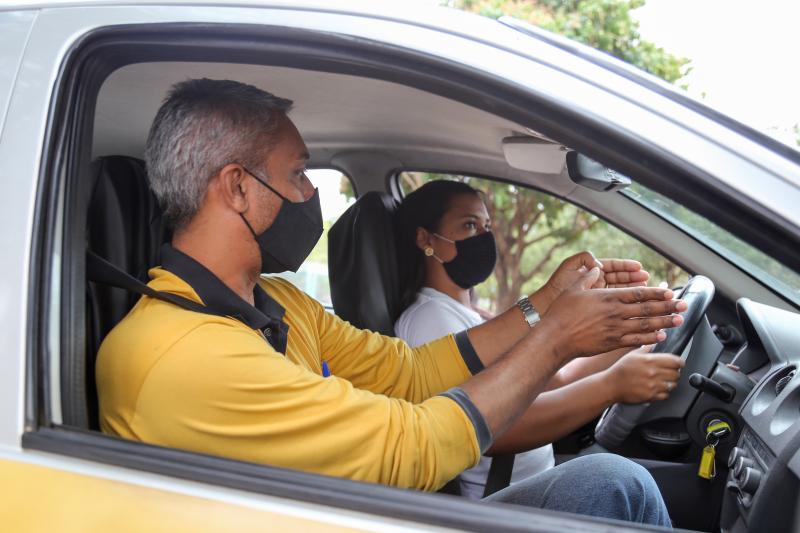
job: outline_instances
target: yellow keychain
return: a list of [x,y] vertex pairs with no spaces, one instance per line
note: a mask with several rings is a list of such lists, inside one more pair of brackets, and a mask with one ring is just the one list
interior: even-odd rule
[[726,422],[715,419],[709,423],[706,429],[706,436],[707,446],[703,449],[698,472],[698,476],[704,479],[710,480],[714,478],[716,474],[715,465],[715,456],[716,452],[715,448],[718,443],[720,438],[726,436],[731,433],[730,425]]
[[727,435],[730,434],[731,430],[730,425],[726,422],[717,420],[713,420],[708,426],[706,430],[707,431],[707,435],[712,434],[718,439]]
[[715,445],[708,445],[703,449],[698,472],[698,476],[704,479],[710,480],[714,478],[716,473],[715,468]]

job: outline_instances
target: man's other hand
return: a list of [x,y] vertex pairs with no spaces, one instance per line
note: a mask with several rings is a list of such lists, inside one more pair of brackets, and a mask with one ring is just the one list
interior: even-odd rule
[[673,292],[668,289],[638,286],[634,287],[588,290],[596,284],[601,274],[599,267],[594,267],[585,273],[570,287],[562,292],[552,304],[538,327],[542,327],[557,338],[558,356],[564,363],[576,357],[589,356],[623,347],[638,346],[660,342],[667,336],[662,329],[680,326],[683,322],[683,317],[672,314],[686,311],[687,304],[680,300],[673,300]]

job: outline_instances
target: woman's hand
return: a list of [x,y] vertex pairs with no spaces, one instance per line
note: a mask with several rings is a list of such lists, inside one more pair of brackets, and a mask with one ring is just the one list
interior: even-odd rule
[[665,353],[649,353],[653,346],[648,346],[633,350],[622,357],[613,365],[604,372],[604,379],[611,388],[612,397],[616,403],[636,404],[666,399],[675,387],[679,376],[680,369],[684,366],[684,362],[679,356]]
[[591,288],[618,288],[625,287],[646,286],[650,274],[643,270],[639,261],[619,259],[607,259],[597,260],[590,252],[586,251],[574,255],[564,260],[541,289],[531,297],[540,313],[544,314],[555,299],[565,290],[570,287],[585,273],[595,267],[601,268],[601,275]]
[[637,261],[629,259],[600,259],[604,273],[603,280],[606,288],[619,288],[641,286],[646,286],[650,276],[648,272],[642,269],[642,265]]

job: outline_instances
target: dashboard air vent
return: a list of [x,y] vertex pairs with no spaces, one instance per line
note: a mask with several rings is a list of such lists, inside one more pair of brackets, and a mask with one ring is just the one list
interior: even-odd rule
[[776,383],[775,388],[776,395],[779,395],[789,383],[795,375],[797,371],[793,370],[790,373],[783,377]]

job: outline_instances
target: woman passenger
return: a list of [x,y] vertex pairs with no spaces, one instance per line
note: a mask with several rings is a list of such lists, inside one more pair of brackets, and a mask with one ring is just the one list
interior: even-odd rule
[[[396,335],[405,340],[413,347],[481,324],[485,319],[471,304],[471,290],[490,276],[496,265],[496,247],[486,206],[478,191],[461,182],[442,180],[429,182],[407,196],[398,210],[398,243],[403,312],[395,323]],[[552,442],[565,436],[598,416],[607,407],[617,402],[639,403],[665,399],[677,380],[681,361],[674,354],[649,354],[649,346],[628,352],[618,351],[573,361],[561,369],[548,383],[548,392],[541,393],[534,404],[508,432],[495,440],[491,453],[516,453],[511,480],[511,484],[555,466]],[[461,494],[474,500],[483,498],[491,461],[490,457],[483,457],[478,465],[460,474]],[[552,283],[563,269],[574,257],[565,261],[548,283]]]

